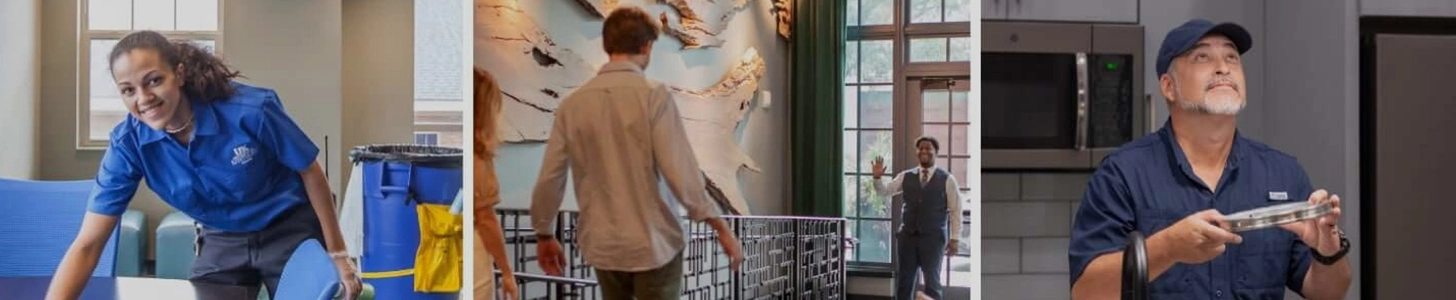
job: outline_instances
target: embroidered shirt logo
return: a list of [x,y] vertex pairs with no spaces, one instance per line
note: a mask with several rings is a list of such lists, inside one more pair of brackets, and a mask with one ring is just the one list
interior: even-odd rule
[[1269,192],[1269,197],[1268,195],[1269,200],[1276,200],[1280,201],[1289,200],[1287,192],[1280,191],[1278,192]]
[[253,158],[256,152],[256,148],[251,148],[245,145],[241,145],[234,149],[233,148],[233,152],[234,156],[230,163],[235,166],[249,163]]

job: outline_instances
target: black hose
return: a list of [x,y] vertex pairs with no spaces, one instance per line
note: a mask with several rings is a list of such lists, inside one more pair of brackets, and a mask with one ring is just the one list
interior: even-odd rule
[[1145,241],[1145,237],[1137,231],[1134,231],[1129,234],[1127,244],[1124,250],[1122,276],[1122,300],[1146,300],[1150,298],[1148,289],[1149,277],[1149,272],[1147,252]]

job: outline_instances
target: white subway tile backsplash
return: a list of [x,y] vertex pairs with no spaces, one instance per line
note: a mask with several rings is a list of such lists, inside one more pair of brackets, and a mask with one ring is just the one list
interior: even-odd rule
[[1069,238],[1026,238],[1022,240],[1022,270],[1026,273],[1069,273],[1068,248]]
[[1021,177],[1020,173],[982,173],[982,197],[983,201],[1012,201],[1020,199],[1021,187]]
[[1075,200],[1081,198],[1085,190],[1090,173],[1028,173],[1022,175],[1022,182],[1021,199],[1026,200]]
[[1070,299],[1070,286],[1068,274],[1007,275],[988,275],[983,276],[983,288],[982,299]]
[[1067,255],[1071,225],[1075,219],[1090,173],[982,173],[982,243],[983,299],[1070,299],[1070,287]]
[[984,222],[982,226],[983,236],[988,237],[1065,237],[1070,236],[1070,221],[1067,217],[1070,213],[1070,206],[1065,202],[1030,202],[1028,203],[982,203],[983,210],[982,217]]
[[982,238],[982,257],[981,261],[983,274],[1013,274],[1021,272],[1020,267],[1021,254],[1020,239],[1012,238]]

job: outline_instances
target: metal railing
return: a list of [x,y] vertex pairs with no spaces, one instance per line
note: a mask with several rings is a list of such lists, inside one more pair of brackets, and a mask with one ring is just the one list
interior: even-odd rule
[[[846,240],[845,219],[839,218],[741,216],[722,217],[739,237],[745,258],[738,273],[729,271],[728,260],[718,242],[716,232],[707,224],[694,222],[687,226],[687,244],[683,251],[682,299],[727,300],[762,299],[846,299]],[[536,240],[527,210],[500,209],[496,211],[502,224],[510,262],[516,273],[521,299],[599,299],[600,294],[594,271],[583,259],[578,237],[580,227],[576,212],[564,211],[556,216],[557,234],[567,258],[564,277],[544,276],[536,264],[535,249]]]
[[[514,273],[520,291],[524,291],[539,285],[544,288],[536,290],[545,290],[544,295],[527,296],[523,294],[518,297],[523,299],[540,300],[569,299],[597,299],[599,294],[597,288],[598,284],[594,281],[563,277],[525,273]],[[494,270],[498,281],[501,277],[501,270]],[[497,290],[495,299],[502,299],[502,294]]]

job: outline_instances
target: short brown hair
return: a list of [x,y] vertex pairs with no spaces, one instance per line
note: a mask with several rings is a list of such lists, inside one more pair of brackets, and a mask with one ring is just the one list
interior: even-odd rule
[[661,33],[656,21],[640,8],[632,6],[622,6],[613,10],[604,23],[602,33],[604,50],[609,54],[641,54],[643,47],[655,41]]

